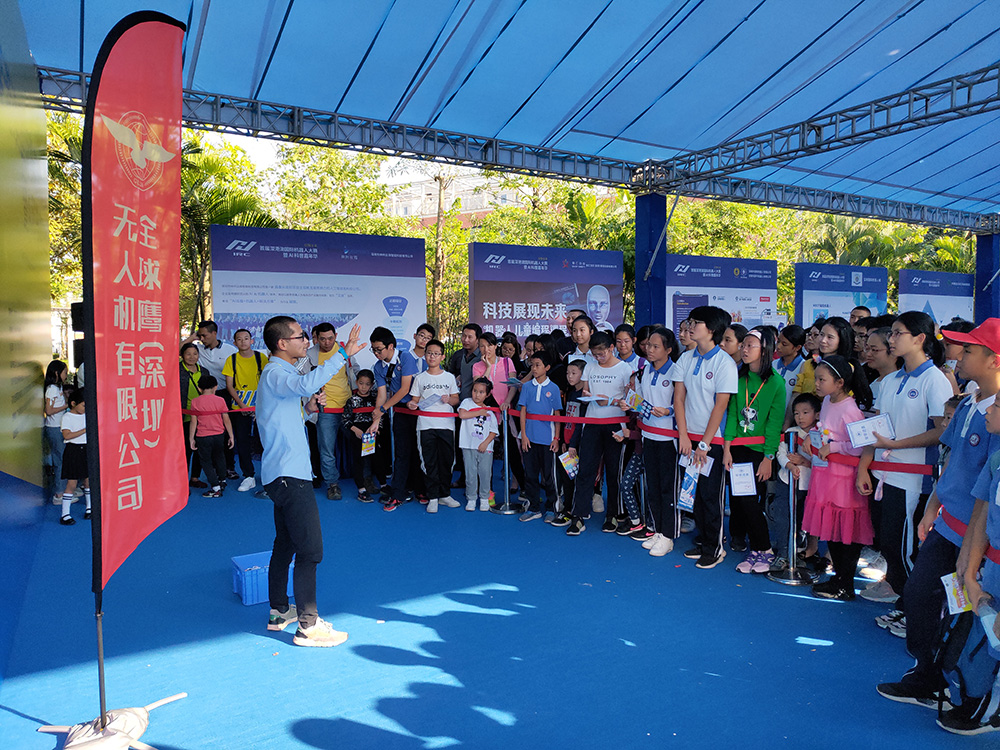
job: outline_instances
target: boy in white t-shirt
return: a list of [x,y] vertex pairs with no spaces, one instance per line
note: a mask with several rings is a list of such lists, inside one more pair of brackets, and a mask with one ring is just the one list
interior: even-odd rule
[[[737,391],[738,373],[735,361],[718,347],[731,321],[730,314],[715,306],[699,306],[690,312],[688,320],[688,334],[696,347],[682,354],[670,371],[674,383],[675,420],[678,433],[678,453],[689,457],[695,466],[701,466],[710,458],[714,460],[708,475],[699,475],[695,492],[694,513],[697,530],[694,547],[684,553],[685,558],[697,560],[696,566],[701,569],[711,569],[724,560],[723,537],[724,494],[722,445],[712,442],[717,438],[721,441],[729,398]],[[692,436],[701,436],[696,444]]]
[[485,401],[492,390],[492,383],[486,378],[478,378],[473,383],[471,397],[461,402],[458,412],[460,420],[459,437],[459,447],[462,451],[465,467],[466,511],[475,511],[478,496],[480,511],[489,511],[489,498],[491,489],[493,456],[493,443],[499,433],[496,415],[485,406]]
[[[605,520],[601,531],[614,532],[622,518],[618,495],[624,446],[613,438],[613,434],[621,428],[621,424],[583,424],[579,452],[580,459],[572,510],[573,519],[566,532],[570,536],[577,536],[585,529],[584,519],[590,512],[598,467],[603,459],[608,491]],[[631,381],[632,369],[614,356],[611,334],[598,331],[590,339],[590,350],[598,363],[586,365],[584,373],[584,396],[598,399],[589,404],[587,418],[623,418],[617,403],[625,394]]]
[[[448,507],[459,507],[460,503],[450,497],[451,480],[455,455],[455,433],[453,420],[442,417],[420,415],[417,420],[417,429],[423,470],[426,477],[428,497],[427,513],[437,513],[439,504]],[[452,415],[459,400],[459,389],[454,375],[441,369],[441,365],[444,355],[444,344],[437,340],[432,340],[426,345],[425,354],[429,369],[414,376],[410,391],[411,400],[406,404],[409,409]]]

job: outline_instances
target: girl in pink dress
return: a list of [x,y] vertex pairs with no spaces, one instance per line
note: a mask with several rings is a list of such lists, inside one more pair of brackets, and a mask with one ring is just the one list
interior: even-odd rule
[[860,456],[862,449],[853,447],[849,439],[846,425],[864,418],[861,409],[871,407],[871,392],[859,362],[838,355],[826,356],[815,368],[815,391],[823,400],[818,427],[822,442],[819,448],[813,447],[814,456],[819,459],[820,465],[814,464],[805,506],[803,527],[809,534],[827,542],[835,572],[829,580],[813,585],[813,594],[819,597],[850,601],[855,598],[854,577],[862,546],[873,542],[873,530],[866,497],[860,494],[855,487],[856,466],[830,460],[833,455]]

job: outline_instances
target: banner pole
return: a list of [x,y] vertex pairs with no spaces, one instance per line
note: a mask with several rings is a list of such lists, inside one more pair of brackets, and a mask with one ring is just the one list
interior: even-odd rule
[[510,515],[519,512],[511,507],[509,499],[510,497],[510,478],[509,474],[510,438],[509,428],[508,409],[501,409],[502,430],[504,443],[503,464],[504,480],[503,484],[504,488],[504,498],[503,503],[499,505],[495,503],[491,511],[503,515]]
[[[105,682],[104,659],[103,626],[102,624],[103,614],[101,610],[100,603],[97,603],[97,610],[95,614],[97,635],[98,663],[99,693],[99,697],[101,717],[101,729],[107,728],[107,716]],[[96,597],[100,600],[100,593]]]

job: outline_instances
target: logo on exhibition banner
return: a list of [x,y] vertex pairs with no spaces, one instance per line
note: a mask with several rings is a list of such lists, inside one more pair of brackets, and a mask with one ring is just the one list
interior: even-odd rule
[[91,484],[97,489],[101,555],[99,571],[95,560],[94,585],[97,592],[145,537],[186,505],[188,491],[180,410],[179,374],[176,359],[179,325],[180,228],[181,68],[184,25],[158,12],[138,12],[125,18],[108,34],[97,58],[87,104],[84,151],[89,173],[84,178],[84,205],[90,231],[84,239],[84,278],[90,305],[95,369],[87,378],[94,397],[86,410],[96,437],[89,456]]
[[177,155],[166,150],[150,125],[146,117],[140,112],[129,110],[116,121],[103,114],[101,119],[116,142],[115,149],[119,164],[129,181],[139,190],[151,189],[159,180],[163,173],[163,164],[173,159]]

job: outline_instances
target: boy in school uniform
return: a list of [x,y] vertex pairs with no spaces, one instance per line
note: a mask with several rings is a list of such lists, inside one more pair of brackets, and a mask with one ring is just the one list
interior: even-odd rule
[[538,351],[529,358],[532,379],[522,387],[520,398],[521,449],[523,456],[525,491],[530,506],[518,519],[525,522],[543,518],[543,509],[540,503],[540,489],[544,489],[549,507],[554,511],[557,497],[556,492],[555,457],[560,449],[558,423],[527,419],[528,414],[546,416],[558,414],[562,406],[561,394],[558,388],[547,376],[552,364],[549,355],[544,351]]
[[[738,373],[734,360],[722,351],[719,345],[731,320],[730,314],[715,306],[700,306],[692,310],[688,319],[688,334],[695,346],[683,354],[670,370],[674,385],[675,420],[679,434],[678,453],[689,457],[695,466],[702,466],[708,458],[714,459],[709,474],[698,477],[694,503],[694,514],[697,531],[694,547],[684,553],[684,557],[696,560],[696,568],[711,569],[724,560],[723,536],[724,492],[722,446],[712,442],[714,438],[721,438],[730,396],[737,391]],[[691,436],[702,436],[696,443]]]
[[876,688],[882,696],[894,701],[936,707],[938,690],[945,686],[939,666],[934,663],[945,593],[941,577],[956,572],[960,554],[977,499],[985,500],[985,496],[972,494],[976,481],[990,457],[1000,449],[1000,436],[987,430],[986,411],[994,404],[1000,385],[1000,318],[989,318],[970,333],[942,331],[946,339],[963,345],[963,354],[957,365],[959,376],[978,382],[979,391],[963,398],[939,441],[950,450],[947,463],[929,499],[917,531],[921,544],[914,566],[904,586],[904,592],[907,651],[917,662],[898,682],[881,684]]
[[[256,406],[256,392],[262,370],[268,361],[267,355],[253,350],[253,339],[250,331],[244,328],[236,331],[233,339],[238,352],[228,357],[222,369],[227,391],[234,409],[248,409]],[[240,469],[244,478],[238,488],[241,493],[256,488],[255,471],[252,457],[255,440],[253,431],[255,416],[254,412],[234,412],[230,417]]]
[[[451,483],[455,454],[455,433],[454,422],[448,418],[422,415],[417,417],[417,429],[422,463],[427,485],[428,500],[427,513],[436,513],[440,504],[446,507],[459,507],[460,503],[450,497]],[[425,347],[425,356],[429,369],[414,376],[410,390],[408,409],[452,415],[455,407],[459,402],[459,388],[454,375],[443,370],[441,366],[444,356],[444,344],[432,339]]]
[[413,459],[416,453],[416,416],[392,411],[396,405],[406,405],[410,399],[409,393],[413,378],[418,373],[413,358],[399,358],[396,362],[396,340],[394,334],[386,328],[379,326],[374,329],[370,336],[371,350],[377,359],[373,367],[377,396],[372,425],[366,431],[376,433],[382,428],[382,423],[391,421],[393,440],[393,462],[390,495],[382,510],[393,511],[402,505],[408,497],[407,484],[412,468],[416,465]]
[[[573,500],[573,520],[567,529],[567,535],[576,536],[585,530],[584,517],[588,515],[594,501],[593,490],[599,464],[603,460],[608,492],[603,532],[616,532],[620,514],[618,494],[624,448],[612,435],[621,428],[618,424],[585,424],[580,437],[579,468]],[[609,333],[598,331],[590,339],[590,351],[596,359],[596,364],[588,364],[584,372],[584,395],[598,399],[590,402],[587,418],[621,418],[621,411],[617,404],[625,394],[632,377],[632,371],[629,365],[617,359],[613,354],[612,337]]]

